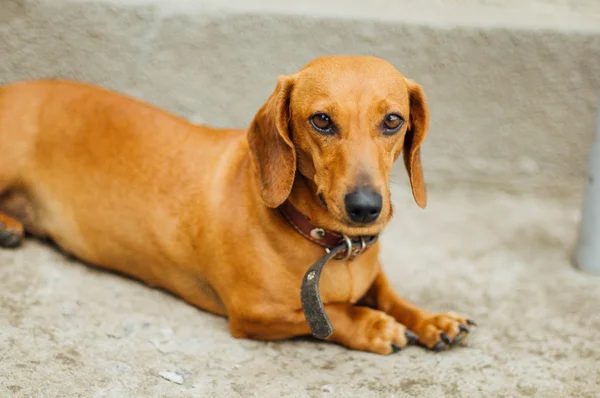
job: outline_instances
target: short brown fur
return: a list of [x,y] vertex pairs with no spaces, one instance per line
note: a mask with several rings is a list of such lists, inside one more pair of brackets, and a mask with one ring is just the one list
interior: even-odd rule
[[[379,234],[392,216],[389,181],[392,165],[402,151],[417,205],[426,207],[426,195],[419,149],[427,133],[429,114],[422,87],[402,76],[392,65],[376,57],[319,57],[294,75],[280,77],[272,95],[257,113],[248,130],[216,129],[191,123],[134,99],[86,84],[61,81],[36,81],[16,83],[0,88],[0,212],[0,244],[23,237],[22,223],[31,234],[52,238],[63,250],[89,263],[135,277],[149,285],[166,289],[197,307],[228,318],[232,336],[268,340],[289,338],[310,333],[302,313],[299,291],[304,271],[323,254],[323,249],[294,232],[275,208],[287,199],[316,225],[352,236]],[[437,348],[446,335],[452,340],[462,337],[467,319],[450,313],[435,315],[418,308],[398,296],[387,281],[378,259],[378,243],[352,261],[333,261],[325,267],[321,282],[321,296],[336,332],[328,339],[351,348],[385,354],[392,352],[392,345],[406,346],[405,329],[414,331],[424,346]],[[383,196],[383,210],[376,222],[362,227],[347,221],[342,200],[348,192],[366,183]],[[307,121],[317,111],[329,113],[339,129],[335,136],[318,135]],[[404,116],[407,124],[394,136],[382,136],[380,126],[385,114],[392,111]]]

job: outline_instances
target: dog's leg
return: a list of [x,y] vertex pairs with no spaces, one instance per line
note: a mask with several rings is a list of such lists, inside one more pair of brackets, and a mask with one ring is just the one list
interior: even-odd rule
[[380,271],[371,287],[363,299],[364,303],[385,312],[393,317],[417,335],[420,343],[431,349],[438,350],[461,340],[469,333],[469,326],[476,325],[473,321],[453,313],[435,314],[419,308],[413,304],[401,298],[393,289],[384,273]]
[[[408,342],[405,327],[399,323],[392,317],[381,311],[349,304],[326,304],[325,308],[334,329],[333,334],[326,340],[340,344],[352,349],[367,351],[387,355],[405,346]],[[233,336],[239,338],[250,338],[260,340],[281,340],[310,334],[310,330],[301,309],[278,314],[273,313],[267,316],[240,317],[230,316],[230,331]]]
[[24,233],[24,228],[22,224],[16,220],[1,213],[0,214],[0,247],[13,248],[19,246],[23,239]]

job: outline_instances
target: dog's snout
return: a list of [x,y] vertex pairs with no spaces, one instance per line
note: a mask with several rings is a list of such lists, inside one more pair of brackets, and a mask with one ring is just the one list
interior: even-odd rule
[[382,209],[382,198],[380,194],[370,189],[366,189],[362,188],[347,194],[344,199],[346,211],[349,217],[353,222],[363,224],[374,222],[378,217]]

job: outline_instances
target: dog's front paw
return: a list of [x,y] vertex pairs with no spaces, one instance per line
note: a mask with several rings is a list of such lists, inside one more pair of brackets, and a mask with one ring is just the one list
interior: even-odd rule
[[435,351],[439,351],[448,347],[464,339],[469,334],[471,327],[476,326],[475,322],[471,320],[453,313],[450,312],[442,314],[435,314],[419,322],[413,331],[417,334],[419,343]]
[[399,323],[392,317],[381,311],[374,310],[367,308],[356,308],[356,312],[353,317],[355,320],[353,327],[352,333],[344,338],[343,344],[353,349],[372,352],[379,354],[387,355],[398,351],[404,347],[410,342],[416,340],[416,336],[411,332],[407,330],[405,326]]

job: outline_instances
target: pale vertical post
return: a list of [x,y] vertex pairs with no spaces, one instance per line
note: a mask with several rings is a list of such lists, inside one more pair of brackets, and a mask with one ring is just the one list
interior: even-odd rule
[[587,182],[583,204],[579,234],[579,238],[575,253],[574,259],[577,267],[582,270],[593,274],[600,275],[600,100],[597,111],[596,131],[595,138],[589,156],[590,156],[588,168]]

